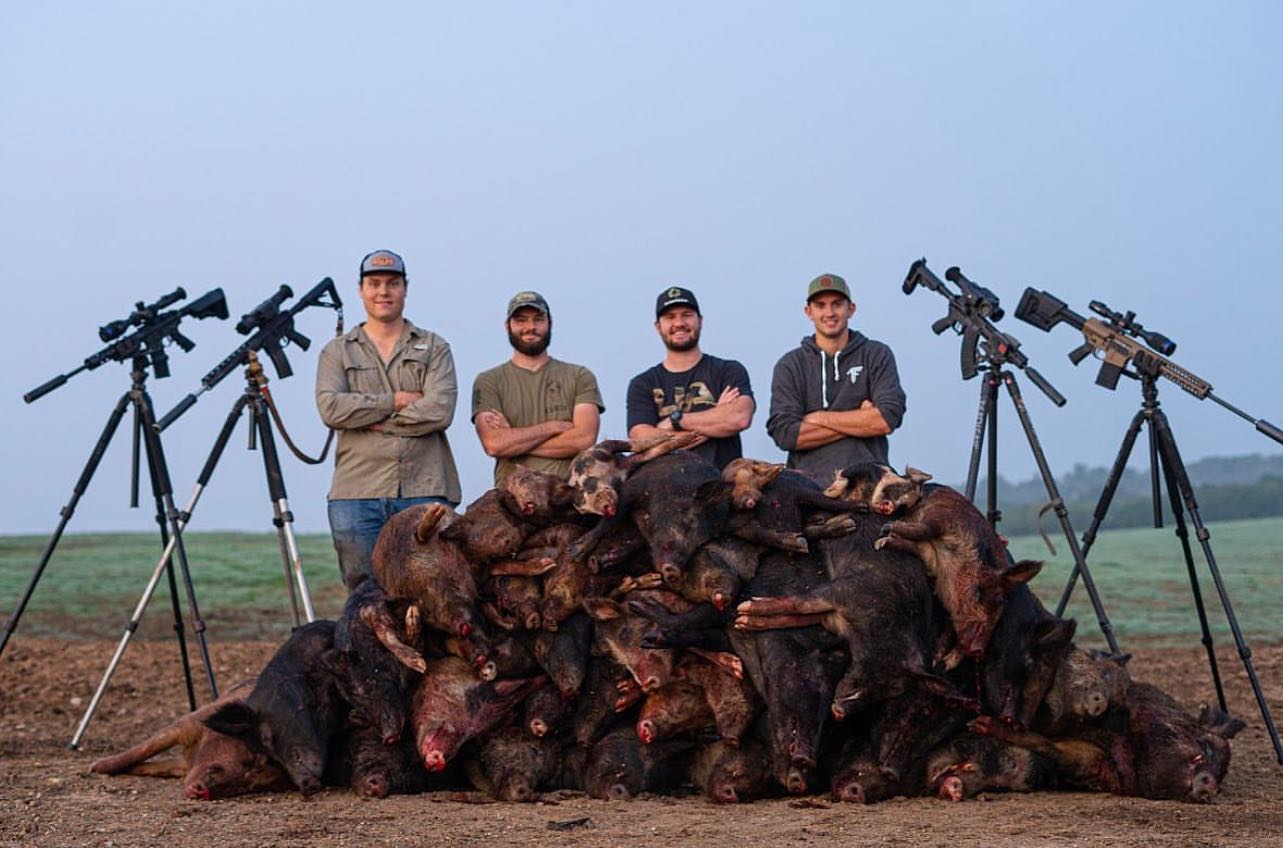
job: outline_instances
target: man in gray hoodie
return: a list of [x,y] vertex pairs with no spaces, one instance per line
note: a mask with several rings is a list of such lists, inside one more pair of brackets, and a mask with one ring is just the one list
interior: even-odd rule
[[860,461],[888,463],[888,435],[900,425],[906,406],[905,394],[901,388],[893,354],[887,346],[848,328],[856,309],[845,281],[835,274],[821,274],[809,284],[805,313],[815,326],[815,335],[802,338],[801,346],[784,355],[774,367],[767,430],[777,445],[788,453],[788,466],[804,472],[821,483],[830,481],[837,470]]

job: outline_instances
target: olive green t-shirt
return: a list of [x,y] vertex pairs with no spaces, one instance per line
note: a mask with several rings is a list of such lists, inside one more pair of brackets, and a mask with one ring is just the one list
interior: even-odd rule
[[[587,367],[551,359],[535,372],[521,368],[509,361],[479,374],[473,383],[471,416],[474,421],[480,411],[492,409],[500,411],[513,427],[526,427],[552,420],[572,421],[574,407],[579,404],[590,403],[605,411],[595,376]],[[572,458],[556,459],[528,455],[496,459],[495,476],[496,486],[500,485],[517,465],[568,478]]]

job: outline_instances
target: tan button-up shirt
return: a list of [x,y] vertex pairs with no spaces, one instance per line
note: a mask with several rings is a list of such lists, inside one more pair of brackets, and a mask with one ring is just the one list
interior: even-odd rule
[[[405,329],[386,365],[361,325],[328,343],[321,353],[317,371],[316,402],[323,422],[339,432],[335,470],[329,499],[349,499],[441,496],[457,504],[461,499],[459,476],[445,432],[453,418],[457,397],[455,366],[448,343],[432,332],[415,327],[407,319]],[[424,397],[396,412],[393,395],[398,391],[421,392]],[[378,422],[382,431],[368,429]]]

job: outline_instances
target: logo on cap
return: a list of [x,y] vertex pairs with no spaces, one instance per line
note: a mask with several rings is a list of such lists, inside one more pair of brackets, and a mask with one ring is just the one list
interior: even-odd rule
[[371,257],[369,261],[371,265],[379,267],[386,267],[395,265],[396,261],[393,257],[385,253],[379,253]]
[[683,293],[681,289],[676,287],[672,287],[667,292],[667,298],[676,298],[680,297]]

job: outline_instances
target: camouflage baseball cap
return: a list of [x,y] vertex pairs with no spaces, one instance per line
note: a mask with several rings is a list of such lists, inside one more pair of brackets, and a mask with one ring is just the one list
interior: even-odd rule
[[679,305],[689,305],[698,315],[700,312],[698,302],[693,292],[688,289],[680,287],[670,287],[661,292],[657,299],[656,308],[656,315],[657,319],[668,308]]
[[850,293],[846,281],[838,275],[826,273],[816,277],[809,283],[807,298],[808,302],[817,295],[828,292],[835,292],[850,300]]
[[369,274],[386,273],[393,273],[405,276],[405,267],[403,259],[396,253],[386,250],[377,250],[365,256],[361,262],[360,273],[362,277]]
[[513,296],[508,303],[507,317],[511,318],[520,308],[532,308],[550,316],[550,310],[544,297],[535,291],[523,291]]

